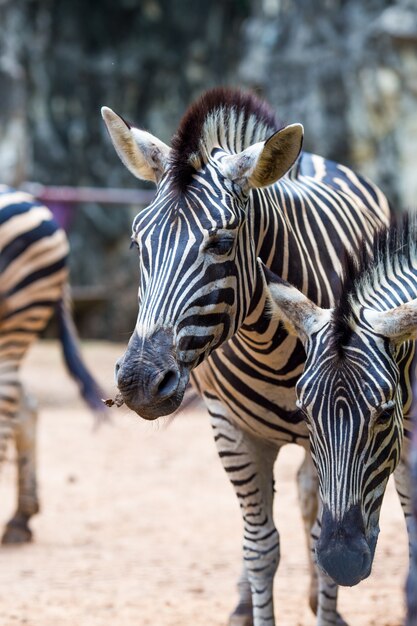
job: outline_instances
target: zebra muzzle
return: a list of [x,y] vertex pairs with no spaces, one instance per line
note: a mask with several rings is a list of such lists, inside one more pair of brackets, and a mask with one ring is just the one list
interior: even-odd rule
[[126,406],[145,419],[155,419],[163,415],[167,415],[175,411],[181,403],[189,378],[188,370],[177,362],[174,354],[172,333],[160,330],[151,337],[144,339],[138,337],[136,333],[132,336],[125,354],[116,365],[116,379],[119,390],[119,395]]
[[375,546],[370,546],[366,540],[364,524],[359,504],[355,505],[345,513],[342,520],[334,520],[326,506],[323,511],[321,533],[317,543],[316,550],[317,561],[320,568],[339,585],[348,586],[353,586],[369,576],[372,565]]

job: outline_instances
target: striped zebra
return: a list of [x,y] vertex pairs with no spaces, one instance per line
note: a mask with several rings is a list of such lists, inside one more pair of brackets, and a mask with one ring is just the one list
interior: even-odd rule
[[[266,270],[272,299],[272,314],[281,320],[286,320],[288,327],[303,343],[307,354],[305,368],[296,386],[297,405],[304,416],[309,430],[312,455],[318,474],[323,513],[316,537],[316,555],[319,566],[336,582],[343,585],[354,585],[370,574],[379,531],[380,510],[388,479],[393,471],[411,540],[415,531],[411,505],[408,463],[412,430],[410,411],[413,397],[411,377],[417,330],[417,219],[382,231],[376,239],[372,251],[364,246],[359,263],[352,257],[348,260],[341,297],[333,309],[319,307],[296,288]],[[333,608],[333,597],[327,597],[326,608]]]
[[1,185],[0,190],[0,463],[4,460],[9,440],[13,438],[17,453],[18,486],[17,510],[7,525],[2,539],[3,543],[22,543],[31,540],[32,534],[28,524],[30,519],[39,509],[36,473],[36,429],[37,413],[34,401],[23,388],[19,375],[22,361],[29,347],[44,329],[55,310],[57,311],[62,345],[68,369],[79,385],[82,396],[95,412],[102,411],[99,388],[86,368],[80,356],[69,306],[67,257],[69,249],[66,235],[56,224],[49,209],[37,202],[30,195]]
[[413,402],[411,411],[413,419],[413,434],[411,446],[410,460],[411,470],[412,498],[412,505],[414,520],[414,525],[411,544],[410,565],[410,569],[407,584],[407,615],[406,626],[417,626],[417,378],[414,378],[413,385]]
[[[305,355],[302,345],[276,320],[271,320],[266,307],[268,295],[258,257],[274,272],[295,284],[320,306],[331,306],[341,289],[341,260],[346,250],[357,250],[363,235],[370,242],[376,229],[389,222],[389,205],[380,190],[345,167],[302,151],[302,125],[281,126],[268,106],[250,93],[219,88],[207,92],[186,111],[170,147],[149,133],[131,126],[106,106],[101,111],[116,151],[125,165],[136,177],[157,183],[156,199],[134,219],[132,240],[138,249],[140,268],[138,321],[125,353],[115,366],[119,394],[116,400],[149,420],[172,412],[179,406],[190,376],[201,393],[209,411],[219,455],[238,498],[244,523],[242,576],[239,581],[240,600],[229,621],[233,626],[274,625],[273,581],[280,557],[279,535],[273,520],[273,467],[281,446],[291,442],[305,447],[306,456],[298,475],[301,509],[308,539],[318,510],[317,479],[311,459],[307,427],[296,406],[295,385],[303,370]],[[311,559],[310,605],[315,612],[323,596],[318,594],[318,578],[324,593],[334,593]],[[328,620],[320,619],[319,624],[344,623],[335,610]]]

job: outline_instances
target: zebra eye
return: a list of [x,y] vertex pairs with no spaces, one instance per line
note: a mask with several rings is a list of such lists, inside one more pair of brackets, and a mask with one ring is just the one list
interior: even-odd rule
[[139,245],[137,241],[134,239],[132,239],[129,247],[130,249],[134,248],[139,249]]
[[223,236],[224,237],[214,237],[209,240],[204,246],[204,250],[219,255],[225,255],[229,253],[232,249],[234,242],[234,237],[228,236],[227,237]]

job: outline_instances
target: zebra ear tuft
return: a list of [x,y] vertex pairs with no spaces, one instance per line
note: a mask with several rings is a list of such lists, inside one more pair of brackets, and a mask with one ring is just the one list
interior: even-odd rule
[[268,304],[269,312],[272,318],[282,321],[290,333],[295,335],[305,344],[314,332],[316,332],[331,320],[331,309],[322,309],[306,297],[303,293],[286,281],[275,275],[269,270],[263,266],[264,277],[267,285],[268,295]]
[[113,144],[117,153],[124,164],[134,176],[142,180],[148,180],[157,183],[166,169],[168,163],[171,150],[168,146],[148,132],[130,126],[127,122],[108,107],[102,107],[101,112]]
[[409,302],[383,312],[368,309],[364,311],[365,318],[372,327],[375,333],[385,336],[398,345],[405,341],[417,339],[417,298]]

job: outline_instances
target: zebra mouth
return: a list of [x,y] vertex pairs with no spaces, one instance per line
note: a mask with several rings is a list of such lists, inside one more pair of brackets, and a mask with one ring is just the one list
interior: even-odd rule
[[333,546],[332,550],[318,555],[318,564],[322,571],[329,576],[338,585],[351,587],[356,585],[370,575],[371,571],[373,556],[365,542],[361,550],[350,550],[343,546]]
[[376,537],[369,542],[366,536],[360,505],[353,505],[344,515],[340,521],[333,518],[328,508],[324,506],[321,524],[321,532],[316,545],[316,556],[319,567],[336,583],[343,586],[353,586],[369,576],[372,566],[376,544]]
[[178,409],[181,403],[189,380],[190,368],[178,360],[174,344],[172,330],[161,328],[150,337],[143,338],[134,333],[123,356],[116,364],[115,374],[120,398],[127,407],[144,419],[153,420],[165,415],[171,414]]
[[154,420],[160,417],[172,414],[180,407],[189,380],[189,376],[187,372],[183,372],[176,377],[171,375],[166,378],[159,387],[159,395],[163,395],[163,397],[150,397],[138,392],[131,386],[128,392],[121,389],[119,395],[122,397],[124,404],[142,418],[148,420]]
[[170,415],[180,408],[184,396],[186,384],[181,392],[177,393],[172,397],[167,400],[144,407],[139,407],[129,406],[129,402],[125,402],[126,406],[132,410],[143,419],[151,421],[163,416]]

